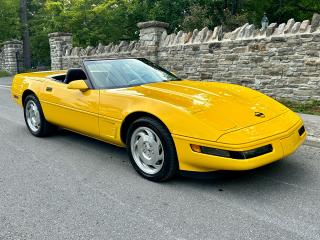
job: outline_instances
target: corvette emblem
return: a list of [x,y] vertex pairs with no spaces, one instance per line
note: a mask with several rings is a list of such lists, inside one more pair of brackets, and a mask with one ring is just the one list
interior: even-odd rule
[[265,115],[263,113],[259,112],[255,112],[255,116],[258,117],[265,118]]

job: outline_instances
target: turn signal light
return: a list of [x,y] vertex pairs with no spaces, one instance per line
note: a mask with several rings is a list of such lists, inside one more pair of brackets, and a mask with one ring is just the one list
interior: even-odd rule
[[201,153],[201,146],[193,144],[189,145],[191,146],[191,149],[195,152]]

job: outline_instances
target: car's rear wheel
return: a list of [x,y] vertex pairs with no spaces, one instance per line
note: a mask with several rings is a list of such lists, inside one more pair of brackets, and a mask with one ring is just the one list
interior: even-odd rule
[[131,125],[128,132],[127,143],[128,151],[131,162],[136,171],[141,175],[146,178],[153,181],[164,181],[174,176],[178,168],[178,163],[177,156],[173,140],[170,133],[163,125],[163,124],[156,120],[148,117],[144,117],[137,120]]
[[31,94],[26,97],[24,101],[24,116],[26,124],[30,132],[35,136],[39,137],[43,137],[48,135],[54,131],[56,127],[48,122],[46,120],[43,113],[40,102],[39,101],[35,95]]

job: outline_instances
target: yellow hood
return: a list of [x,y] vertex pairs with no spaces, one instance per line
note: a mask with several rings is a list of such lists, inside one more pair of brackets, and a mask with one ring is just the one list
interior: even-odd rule
[[[222,83],[206,82],[182,80],[184,81],[179,81],[155,83],[145,85],[134,88],[137,92],[145,97],[159,100],[165,102],[191,114],[195,117],[217,130],[223,131],[239,129],[261,123],[272,119],[289,110],[274,100],[256,91],[238,85]],[[255,115],[261,115],[260,113],[264,114],[260,117]]]

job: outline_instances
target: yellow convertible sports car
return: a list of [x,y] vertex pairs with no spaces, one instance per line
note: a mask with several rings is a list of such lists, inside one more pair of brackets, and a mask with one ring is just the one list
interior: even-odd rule
[[178,170],[204,172],[220,170],[248,170],[268,164],[292,154],[302,144],[306,137],[306,132],[301,117],[271,98],[249,88],[227,83],[181,80],[171,73],[145,59],[129,58],[122,59],[84,60],[82,69],[70,69],[66,71],[30,73],[16,75],[12,84],[12,96],[19,105],[23,106],[26,125],[34,136],[42,137],[51,133],[57,126],[113,144],[127,148],[131,162],[136,171],[148,180],[163,181],[172,177]]

